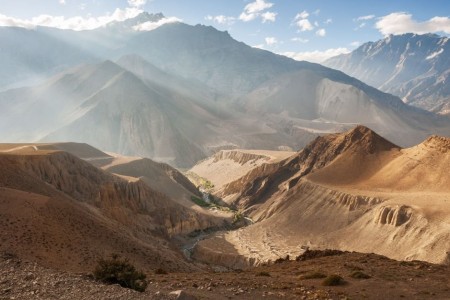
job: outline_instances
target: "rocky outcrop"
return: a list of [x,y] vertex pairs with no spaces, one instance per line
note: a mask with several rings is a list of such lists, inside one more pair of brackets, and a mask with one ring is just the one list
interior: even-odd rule
[[450,138],[446,137],[439,136],[433,135],[423,142],[421,145],[422,146],[429,149],[430,150],[436,150],[443,153],[450,153]]
[[410,207],[402,205],[400,206],[394,206],[396,207],[388,206],[383,206],[379,207],[375,216],[374,220],[376,224],[387,225],[391,225],[397,227],[402,225],[409,221],[412,215],[413,211]]
[[269,156],[255,154],[253,153],[247,153],[242,151],[236,150],[222,150],[213,156],[214,160],[214,162],[219,162],[217,161],[229,159],[241,165],[248,163],[254,162],[258,160],[270,160]]

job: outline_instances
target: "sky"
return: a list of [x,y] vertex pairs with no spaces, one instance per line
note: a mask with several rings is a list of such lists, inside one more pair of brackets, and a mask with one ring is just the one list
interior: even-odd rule
[[390,34],[400,34],[410,32],[421,34],[434,33],[445,36],[450,36],[450,0],[382,0],[374,1],[350,0],[173,0],[0,0],[0,26],[19,26],[32,29],[36,25],[78,30],[89,30],[103,25],[111,21],[120,21],[134,16],[143,11],[154,13],[161,12],[167,17],[157,24],[147,24],[135,30],[151,30],[163,24],[180,21],[193,25],[198,24],[211,25],[222,31],[228,31],[232,37],[251,46],[261,48],[300,60],[320,62],[332,56],[352,51],[364,42],[379,40]]

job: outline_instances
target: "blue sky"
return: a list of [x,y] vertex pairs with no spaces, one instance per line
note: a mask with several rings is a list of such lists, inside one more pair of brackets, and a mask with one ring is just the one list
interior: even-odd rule
[[75,0],[0,0],[0,25],[7,25],[36,24],[67,28],[81,29],[90,28],[113,19],[131,16],[143,10],[153,13],[161,12],[167,17],[173,17],[167,21],[181,20],[186,23],[212,25],[220,30],[227,30],[234,38],[247,44],[300,59],[320,61],[332,55],[352,50],[362,43],[377,40],[388,34],[398,34],[406,32],[426,33],[433,32],[442,35],[450,35],[450,1],[446,0],[394,0],[365,1],[359,0],[234,0]]

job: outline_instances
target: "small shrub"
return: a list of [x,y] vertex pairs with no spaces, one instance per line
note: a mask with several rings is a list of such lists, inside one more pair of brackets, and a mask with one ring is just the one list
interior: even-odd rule
[[132,289],[140,292],[144,292],[148,284],[146,280],[146,276],[143,272],[137,271],[135,267],[129,263],[128,259],[122,259],[117,255],[112,255],[111,259],[100,259],[97,266],[93,272],[94,278],[108,284],[118,284],[123,287]]
[[159,268],[155,270],[154,273],[158,275],[165,275],[169,273],[165,270],[161,268]]
[[341,276],[333,274],[334,275],[328,275],[330,276],[326,277],[322,283],[322,285],[327,286],[334,286],[343,285],[345,282]]
[[257,272],[256,276],[260,276],[271,277],[270,273],[263,271],[258,273]]
[[313,250],[307,249],[307,250],[296,258],[296,261],[304,261],[312,259],[330,256],[342,255],[349,252],[346,252],[338,250],[327,249],[323,250]]
[[302,275],[298,278],[302,279],[320,279],[328,277],[324,274],[320,272],[312,272],[314,273],[310,273]]
[[209,207],[210,205],[204,201],[204,200],[200,198],[195,196],[191,196],[191,201],[192,201],[199,206],[204,207]]
[[372,277],[360,271],[356,271],[354,272],[349,276],[356,279],[368,279]]

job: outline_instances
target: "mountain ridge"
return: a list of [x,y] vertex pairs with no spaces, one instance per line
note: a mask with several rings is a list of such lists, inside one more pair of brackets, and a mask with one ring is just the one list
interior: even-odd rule
[[378,41],[365,43],[349,54],[344,54],[331,58],[324,62],[326,66],[341,70],[375,87],[398,96],[408,103],[435,112],[447,115],[450,96],[448,89],[445,83],[450,73],[450,62],[446,54],[450,49],[449,37],[432,34],[419,35],[415,34],[404,34],[402,35],[391,35]]

